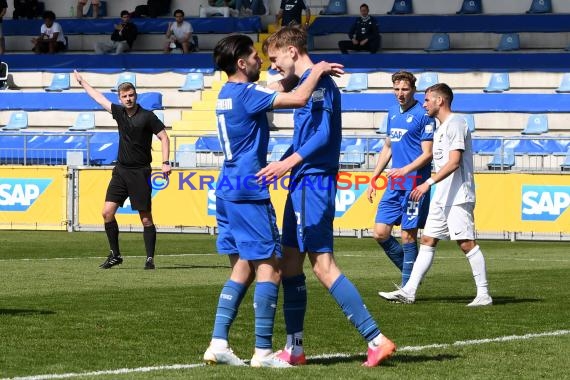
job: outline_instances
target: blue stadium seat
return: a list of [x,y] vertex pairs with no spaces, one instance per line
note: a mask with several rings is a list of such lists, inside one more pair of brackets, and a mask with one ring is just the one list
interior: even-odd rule
[[269,162],[271,162],[280,161],[285,152],[289,149],[290,145],[291,144],[277,144],[275,145],[274,145],[269,156],[268,161]]
[[561,165],[561,170],[564,171],[570,171],[570,147],[569,147],[564,160],[562,164]]
[[343,167],[349,167],[356,168],[361,166],[365,161],[364,146],[361,144],[356,144],[352,145],[348,145],[345,149],[338,163]]
[[502,34],[499,44],[495,50],[498,51],[512,51],[519,50],[520,48],[520,41],[519,34],[517,33],[504,33],[506,34]]
[[482,12],[482,0],[463,0],[462,6],[460,10],[455,13],[460,14],[481,14]]
[[551,0],[533,0],[529,9],[525,12],[531,14],[552,13],[552,5]]
[[15,131],[27,128],[28,126],[28,117],[26,111],[14,111],[11,115],[7,125],[2,128],[3,131]]
[[475,130],[475,126],[474,115],[472,114],[462,114],[461,116],[463,117],[467,125],[470,132],[473,133]]
[[487,165],[489,170],[510,170],[514,166],[515,162],[515,157],[513,149],[501,147],[499,147],[494,153],[491,161]]
[[559,86],[555,91],[558,93],[570,93],[570,73],[565,73],[562,78]]
[[531,134],[535,135],[549,132],[548,131],[548,119],[546,114],[535,114],[533,115],[529,115],[526,127],[521,133],[524,134]]
[[449,35],[445,33],[435,33],[432,37],[430,44],[425,50],[426,52],[445,51],[450,49],[450,42]]
[[176,152],[176,162],[179,167],[197,167],[196,144],[183,144],[179,145],[178,149]]
[[45,91],[52,92],[59,92],[61,91],[70,89],[70,74],[68,73],[57,73],[53,75],[51,83],[49,87],[45,88]]
[[347,86],[342,90],[345,92],[359,92],[364,91],[368,89],[368,73],[351,73]]
[[510,82],[508,73],[494,73],[491,77],[489,82],[487,86],[483,91],[487,93],[492,92],[501,92],[506,91],[510,89]]
[[416,85],[416,90],[419,92],[423,92],[429,87],[435,84],[439,83],[438,76],[439,75],[435,72],[425,72],[420,75],[420,76]]
[[413,13],[413,9],[412,0],[394,0],[394,3],[392,9],[386,14],[396,14],[394,15],[403,14],[409,14]]
[[[98,16],[99,18],[108,16],[107,15],[107,2],[105,1],[100,1]],[[91,3],[87,12],[84,16],[87,17],[92,17],[93,15],[93,6]]]
[[185,82],[182,87],[178,89],[178,91],[185,92],[190,92],[203,90],[204,86],[204,78],[202,73],[188,73],[186,76]]
[[80,112],[77,117],[73,125],[67,130],[72,131],[83,131],[90,130],[95,128],[95,118],[94,113],[90,112]]
[[153,110],[153,112],[162,123],[164,124],[164,112],[161,110]]
[[388,114],[386,114],[382,120],[382,121],[379,127],[376,131],[377,134],[387,135],[388,118]]
[[322,15],[342,15],[347,14],[347,0],[330,0],[326,8],[319,13]]
[[136,73],[124,72],[119,75],[115,87],[111,89],[111,91],[116,92],[119,85],[123,83],[128,82],[132,84],[136,87]]

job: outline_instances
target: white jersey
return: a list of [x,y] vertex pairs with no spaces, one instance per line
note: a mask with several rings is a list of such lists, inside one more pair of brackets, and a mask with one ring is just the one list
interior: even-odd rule
[[42,24],[40,32],[46,35],[51,39],[55,33],[59,33],[57,38],[57,42],[62,42],[65,46],[66,42],[61,25],[57,22],[53,22],[52,26],[48,28],[46,24]]
[[438,126],[434,134],[433,143],[433,160],[436,173],[449,161],[449,151],[458,150],[462,151],[462,156],[458,168],[445,179],[437,183],[435,190],[431,199],[431,203],[443,206],[449,206],[475,202],[475,194],[472,146],[471,135],[464,118],[454,114],[450,114],[442,124]]
[[186,35],[193,32],[193,29],[190,23],[186,21],[183,21],[181,25],[179,25],[175,22],[171,23],[170,29],[176,38],[177,41],[181,41],[185,39]]

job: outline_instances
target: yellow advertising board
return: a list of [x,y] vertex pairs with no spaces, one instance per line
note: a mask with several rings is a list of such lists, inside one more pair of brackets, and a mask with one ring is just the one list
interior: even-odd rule
[[[477,202],[475,210],[476,226],[479,231],[492,232],[527,232],[570,233],[570,212],[566,211],[570,206],[570,177],[566,175],[485,173],[475,175]],[[215,170],[174,170],[167,183],[163,180],[159,172],[154,172],[151,178],[153,189],[153,215],[157,226],[216,226],[214,186],[219,172]],[[378,202],[385,188],[385,179],[379,178],[377,182],[377,194],[371,204],[366,197],[367,184],[370,179],[370,172],[341,172],[337,188],[335,229],[346,230],[369,229],[373,227]],[[111,171],[107,169],[87,169],[79,171],[79,208],[78,221],[80,225],[102,225],[101,211]],[[272,199],[280,226],[287,193],[287,181],[283,180],[270,187]],[[117,217],[120,225],[140,225],[138,213],[131,210],[128,204],[119,210]]]
[[66,230],[67,172],[67,167],[23,166],[8,167],[0,168],[0,229]]

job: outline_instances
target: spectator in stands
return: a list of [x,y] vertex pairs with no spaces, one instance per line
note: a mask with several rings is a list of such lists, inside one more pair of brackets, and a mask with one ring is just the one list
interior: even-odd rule
[[110,253],[106,260],[100,265],[100,269],[109,269],[123,262],[119,247],[119,230],[115,215],[119,208],[129,196],[132,209],[138,211],[143,227],[143,236],[146,253],[144,269],[155,269],[154,259],[156,239],[156,230],[153,220],[151,209],[151,186],[149,180],[151,173],[151,147],[154,134],[160,140],[162,157],[162,174],[166,179],[171,172],[169,157],[170,153],[170,141],[164,125],[153,112],[142,108],[137,102],[137,95],[136,90],[132,83],[125,82],[119,85],[118,94],[120,105],[113,103],[93,87],[75,70],[75,79],[91,98],[112,115],[118,126],[119,144],[117,163],[113,170],[111,179],[108,186],[102,213],[104,220],[104,224],[110,247]]
[[0,0],[0,54],[4,54],[5,50],[5,41],[3,33],[2,25],[2,21],[4,16],[6,13],[8,5],[7,4],[6,0]]
[[244,16],[259,15],[269,15],[269,0],[236,0],[235,5],[236,11],[238,11],[240,15]]
[[425,91],[423,107],[427,112],[427,116],[438,118],[439,124],[434,134],[433,145],[435,174],[412,191],[410,199],[417,202],[429,192],[432,185],[436,184],[422,238],[418,256],[407,284],[393,292],[379,292],[380,296],[388,300],[411,304],[415,302],[416,291],[425,275],[430,268],[433,261],[436,247],[440,240],[454,239],[470,264],[476,287],[476,298],[466,306],[473,307],[492,306],[492,299],[489,294],[485,260],[483,253],[475,239],[474,213],[475,201],[475,186],[473,168],[473,159],[471,135],[464,118],[452,112],[453,91],[446,83],[439,83],[428,87]]
[[276,16],[276,23],[281,26],[302,25],[301,15],[304,9],[305,15],[305,20],[304,27],[306,28],[309,26],[311,14],[310,10],[307,5],[305,0],[281,0],[280,8]]
[[13,19],[17,19],[25,17],[29,19],[35,18],[38,13],[38,0],[14,0],[14,4]]
[[193,43],[192,36],[193,29],[190,23],[184,20],[184,13],[181,9],[177,9],[174,13],[175,21],[169,24],[166,34],[166,41],[164,47],[164,53],[170,53],[174,48],[182,49],[183,53],[187,53],[197,50]]
[[[87,2],[87,0],[78,0],[77,5],[76,14],[78,18],[84,17],[83,16],[83,9]],[[99,14],[100,2],[100,0],[91,0],[91,4],[93,8],[93,13],[92,11],[93,18],[98,18]]]
[[369,15],[369,6],[365,3],[360,6],[360,11],[361,17],[356,20],[350,29],[348,35],[350,40],[339,41],[338,45],[340,50],[344,54],[348,54],[348,50],[363,51],[368,51],[373,54],[378,51],[380,44],[380,38],[378,26],[375,19]]
[[41,27],[41,32],[39,36],[30,40],[34,46],[32,50],[36,53],[48,53],[52,54],[66,50],[66,40],[61,25],[57,22],[55,22],[56,16],[54,12],[50,11],[45,11],[43,15],[44,23]]
[[97,42],[95,45],[95,53],[100,54],[108,53],[115,54],[120,54],[132,49],[133,44],[137,37],[138,33],[136,25],[130,21],[130,14],[127,10],[123,10],[120,15],[121,17],[121,23],[114,25],[114,29],[110,41],[104,42]]
[[148,17],[155,18],[159,16],[163,16],[170,13],[171,0],[148,0],[146,5],[140,5],[136,7],[134,12],[137,17]]

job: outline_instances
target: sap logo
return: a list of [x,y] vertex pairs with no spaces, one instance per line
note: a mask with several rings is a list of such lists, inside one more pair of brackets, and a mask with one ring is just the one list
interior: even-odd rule
[[392,142],[397,142],[401,140],[403,136],[407,133],[407,130],[406,129],[394,128],[391,130],[390,138]]
[[522,190],[522,220],[555,221],[570,205],[570,186],[543,186],[523,185]]
[[38,179],[8,178],[2,178],[0,181],[0,211],[26,211],[46,189],[52,181],[52,179]]
[[352,206],[360,197],[367,187],[360,184],[354,184],[348,189],[338,189],[336,194],[335,203],[335,217],[342,217]]
[[[118,214],[124,214],[122,215],[129,214],[138,214],[138,210],[133,210],[131,204],[130,198],[127,198],[124,203],[123,206],[120,206],[117,211]],[[159,189],[152,189],[151,195],[151,199],[161,190]]]

